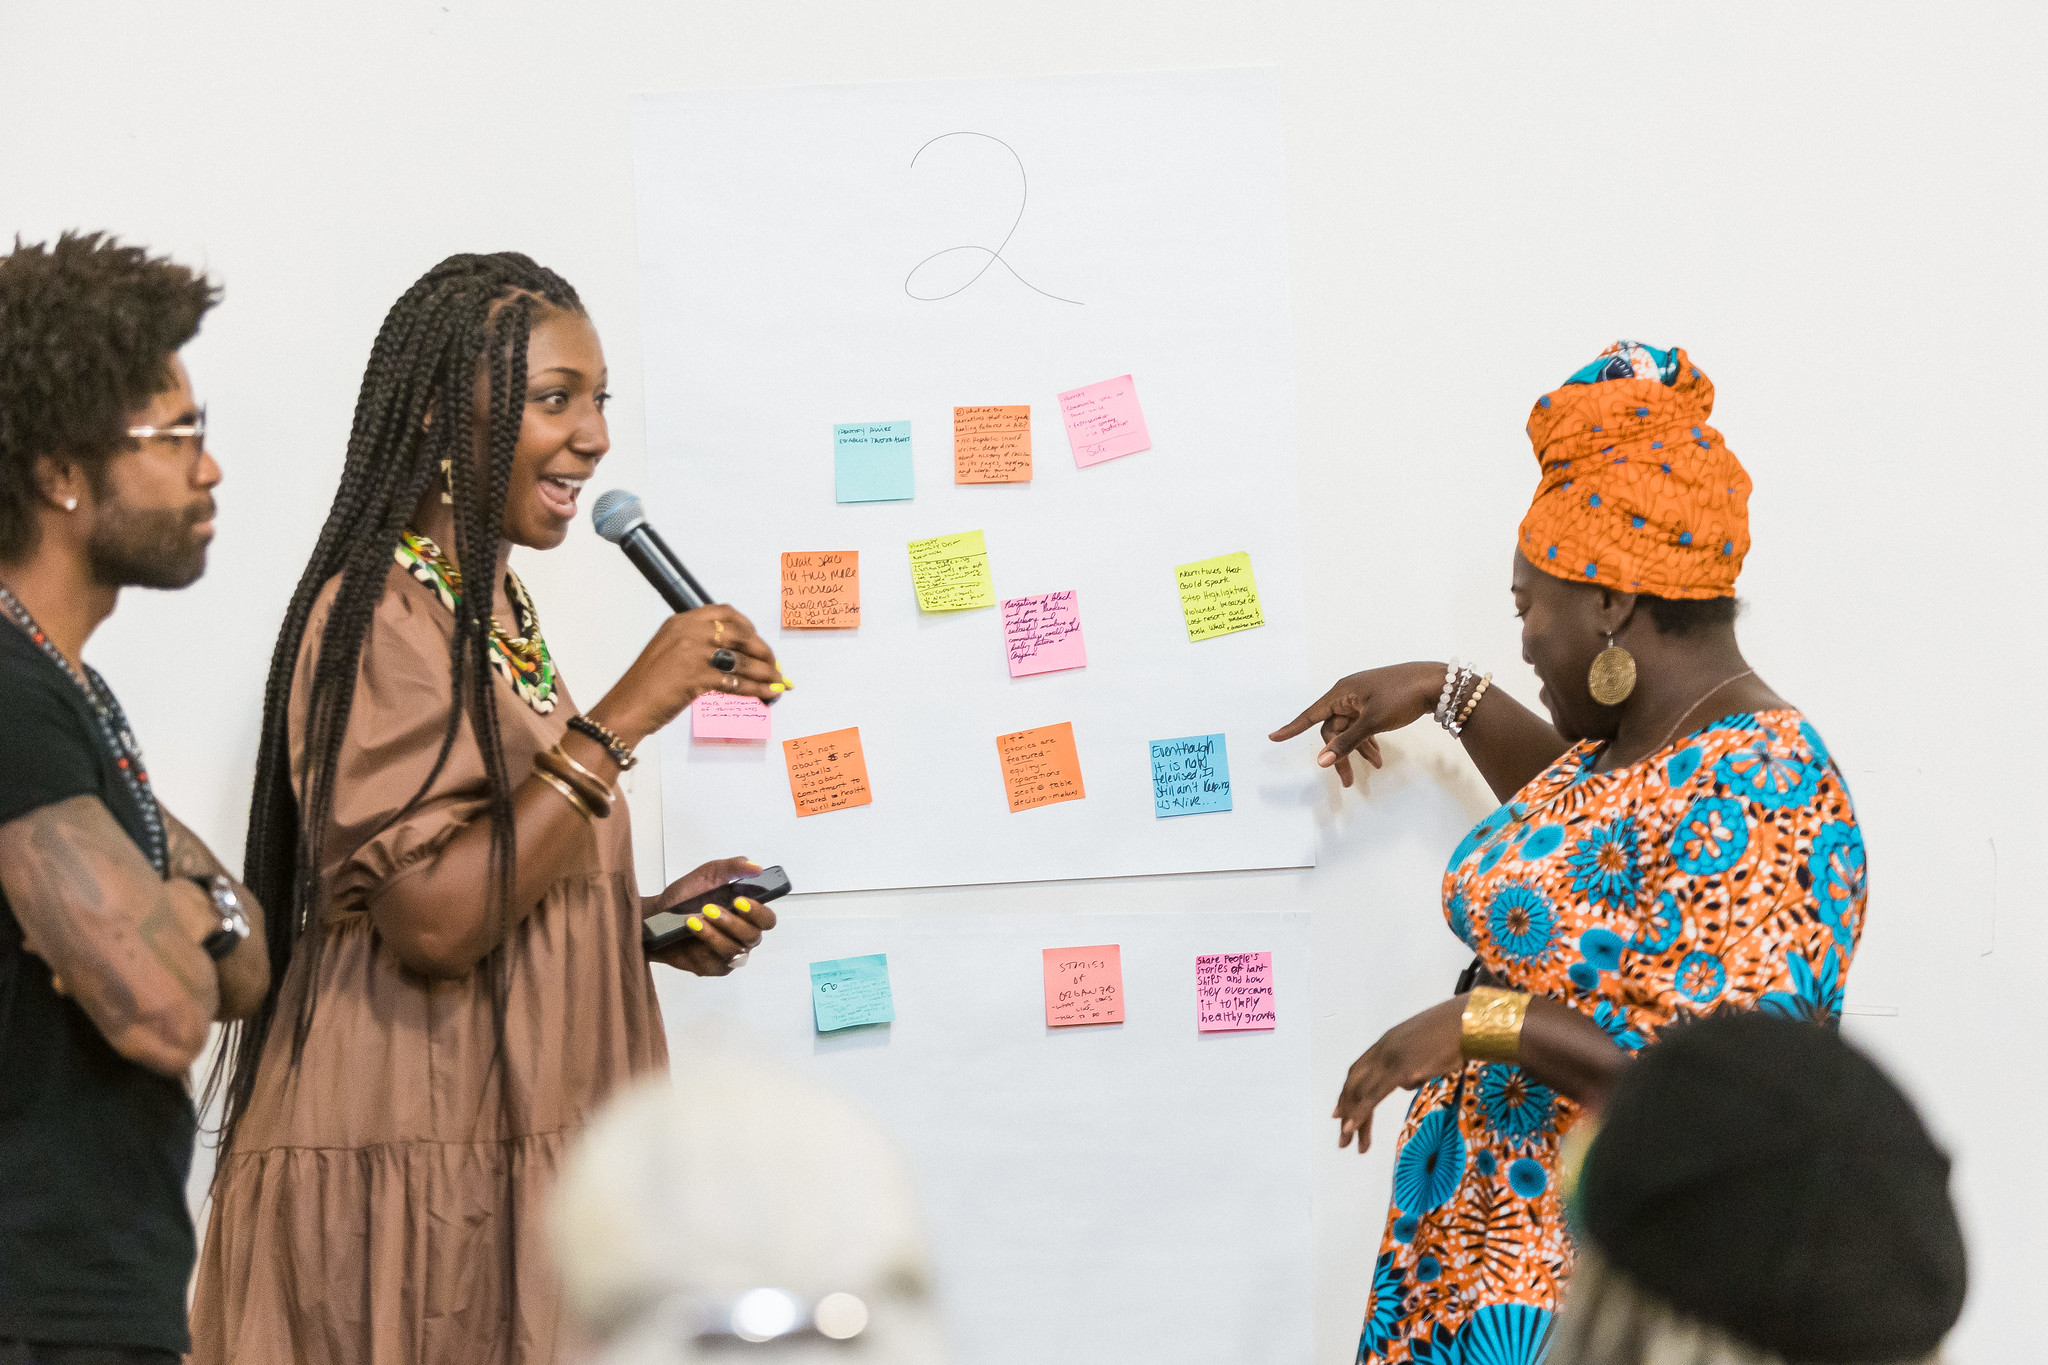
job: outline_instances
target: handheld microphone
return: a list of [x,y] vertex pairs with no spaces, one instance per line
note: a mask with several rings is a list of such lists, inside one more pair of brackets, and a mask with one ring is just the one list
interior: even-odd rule
[[592,523],[600,536],[618,546],[677,614],[710,604],[713,599],[648,522],[639,496],[615,488],[600,495],[592,509]]

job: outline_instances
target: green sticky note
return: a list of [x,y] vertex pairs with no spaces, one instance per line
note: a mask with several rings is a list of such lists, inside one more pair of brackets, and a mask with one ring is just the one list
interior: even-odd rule
[[1239,552],[1179,566],[1175,570],[1189,640],[1193,642],[1264,625],[1264,619],[1248,553]]
[[886,953],[810,963],[816,1030],[821,1033],[868,1024],[893,1022],[894,1016]]
[[994,606],[996,600],[983,531],[975,531],[910,542],[908,547],[914,586],[921,610],[928,612],[944,612]]

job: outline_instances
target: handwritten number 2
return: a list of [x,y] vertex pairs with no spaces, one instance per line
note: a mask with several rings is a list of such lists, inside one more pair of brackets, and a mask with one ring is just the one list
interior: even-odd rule
[[[931,254],[913,266],[904,279],[904,291],[912,298],[921,301],[939,301],[954,296],[975,284],[991,266],[1000,263],[1022,284],[1049,299],[1081,306],[1081,301],[1064,298],[1039,288],[1024,278],[1002,254],[1016,234],[1028,201],[1028,179],[1022,159],[1009,144],[991,135],[967,130],[961,130],[940,135],[929,140],[913,155],[911,166],[913,170],[924,150],[947,138],[964,137],[982,138],[1003,148],[1016,164],[1020,179],[1017,215],[1001,242],[994,248],[972,244],[953,246]],[[979,253],[988,257],[973,275],[957,287],[941,293],[921,294],[913,285],[921,270],[940,258],[961,252]]]

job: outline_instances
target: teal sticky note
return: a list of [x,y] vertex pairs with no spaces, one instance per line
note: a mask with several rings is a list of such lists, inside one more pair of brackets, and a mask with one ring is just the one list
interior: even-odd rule
[[1222,733],[1151,741],[1150,746],[1155,802],[1155,816],[1160,818],[1198,813],[1229,811],[1232,806],[1225,737]]
[[835,493],[837,503],[848,503],[912,499],[914,491],[910,421],[834,425]]
[[894,1016],[886,953],[810,963],[816,1031],[825,1032],[862,1025],[893,1022]]

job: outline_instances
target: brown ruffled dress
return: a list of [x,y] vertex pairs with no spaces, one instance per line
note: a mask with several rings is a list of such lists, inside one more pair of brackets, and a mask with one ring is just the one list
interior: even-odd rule
[[[640,910],[625,803],[602,822],[576,824],[584,855],[509,938],[510,998],[503,1055],[497,1053],[487,974],[431,982],[404,969],[373,928],[365,906],[378,891],[421,867],[469,821],[484,817],[487,779],[466,718],[447,764],[423,802],[399,824],[384,826],[425,780],[438,751],[450,703],[451,614],[432,588],[394,565],[365,643],[325,843],[331,898],[317,978],[309,980],[303,953],[289,969],[250,1105],[221,1164],[193,1302],[193,1361],[368,1365],[552,1362],[564,1337],[556,1276],[545,1247],[546,1198],[575,1134],[623,1081],[667,1065],[663,1026],[640,936]],[[554,710],[541,715],[494,673],[507,771],[524,775],[535,753],[559,741],[575,708],[558,681]],[[317,648],[337,584],[329,583],[308,622],[293,684],[289,729],[295,781],[303,779],[304,723]],[[309,986],[318,1003],[301,1062],[290,1064],[291,1023]]]

